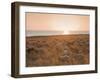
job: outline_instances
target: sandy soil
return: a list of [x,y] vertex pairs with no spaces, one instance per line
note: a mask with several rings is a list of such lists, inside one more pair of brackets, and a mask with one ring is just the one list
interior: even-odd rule
[[89,64],[89,35],[85,34],[80,34],[78,35],[65,35],[49,36],[38,36],[30,37],[26,37],[26,67],[43,66],[48,66],[65,65],[76,65],[85,64]]

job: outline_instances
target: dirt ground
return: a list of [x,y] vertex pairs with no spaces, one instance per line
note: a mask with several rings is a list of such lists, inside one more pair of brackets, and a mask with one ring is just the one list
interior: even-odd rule
[[89,35],[87,34],[80,34],[78,35],[63,35],[47,36],[38,36],[26,37],[26,67],[45,66],[49,66],[66,65],[76,65],[85,64],[89,64]]

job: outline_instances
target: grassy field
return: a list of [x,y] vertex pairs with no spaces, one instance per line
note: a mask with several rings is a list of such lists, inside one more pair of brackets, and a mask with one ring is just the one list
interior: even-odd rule
[[49,66],[66,65],[76,65],[85,64],[89,64],[89,35],[87,34],[79,34],[77,35],[63,35],[47,36],[38,36],[26,37],[26,67],[45,66]]

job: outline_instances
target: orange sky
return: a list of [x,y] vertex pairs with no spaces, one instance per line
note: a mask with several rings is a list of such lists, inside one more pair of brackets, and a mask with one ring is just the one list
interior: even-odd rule
[[26,31],[31,31],[29,30],[34,31],[34,30],[37,31],[35,30],[42,31],[40,30],[46,31],[44,30],[49,31],[53,31],[51,30],[56,31],[54,30],[59,31],[65,31],[63,32],[72,31],[89,31],[89,16],[77,15],[71,15],[57,14],[53,14],[39,13],[26,13]]

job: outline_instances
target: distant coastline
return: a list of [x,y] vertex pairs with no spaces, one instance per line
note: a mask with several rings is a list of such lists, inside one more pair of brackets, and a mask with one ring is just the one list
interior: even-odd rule
[[61,31],[26,31],[26,36],[39,36],[52,35],[61,35],[65,32]]
[[31,31],[26,31],[26,36],[45,36],[49,35],[47,36],[52,35],[66,35],[69,34],[67,35],[72,34],[89,34],[89,31],[69,31],[68,33],[64,33],[64,31],[33,31],[29,30]]

